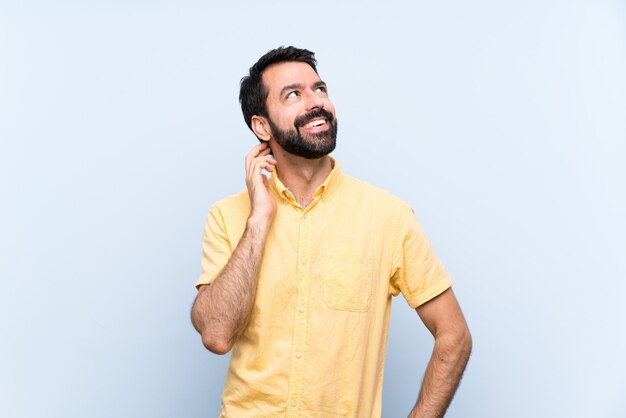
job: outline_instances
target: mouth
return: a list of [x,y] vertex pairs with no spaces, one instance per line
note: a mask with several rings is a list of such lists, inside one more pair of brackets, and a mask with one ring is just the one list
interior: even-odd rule
[[327,125],[327,119],[323,117],[318,117],[309,121],[308,123],[301,125],[301,128],[306,129],[312,129]]
[[322,108],[319,108],[299,117],[294,121],[294,125],[296,128],[304,133],[311,134],[316,134],[326,132],[333,128],[334,124],[334,115],[328,111]]

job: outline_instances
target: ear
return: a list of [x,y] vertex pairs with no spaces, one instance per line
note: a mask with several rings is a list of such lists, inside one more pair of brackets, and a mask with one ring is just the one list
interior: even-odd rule
[[251,120],[251,126],[253,131],[258,138],[263,141],[269,141],[270,137],[271,137],[271,133],[269,125],[267,121],[264,117],[260,116],[254,115]]

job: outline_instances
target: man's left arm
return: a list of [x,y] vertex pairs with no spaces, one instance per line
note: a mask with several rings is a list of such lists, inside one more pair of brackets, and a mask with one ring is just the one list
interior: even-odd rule
[[417,402],[408,418],[439,418],[443,417],[459,384],[469,358],[472,347],[472,339],[461,309],[451,288],[415,309],[425,325],[429,329],[435,340],[433,352],[425,373]]

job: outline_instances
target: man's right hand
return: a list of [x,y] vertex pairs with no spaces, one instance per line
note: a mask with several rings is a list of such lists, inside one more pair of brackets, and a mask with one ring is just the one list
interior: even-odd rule
[[201,286],[192,308],[192,322],[197,331],[201,333],[203,343],[207,349],[217,354],[225,354],[230,350],[235,342],[244,331],[254,304],[259,273],[269,226],[276,211],[276,203],[269,193],[267,177],[262,172],[263,168],[272,172],[277,161],[269,156],[270,148],[264,143],[254,147],[246,157],[246,182],[251,204],[251,211],[244,233],[225,266],[209,285]]
[[276,203],[269,193],[268,186],[268,179],[262,172],[263,169],[272,172],[277,161],[269,155],[271,150],[266,141],[252,148],[246,157],[246,183],[251,205],[250,219],[266,222],[270,221],[274,216],[276,209]]

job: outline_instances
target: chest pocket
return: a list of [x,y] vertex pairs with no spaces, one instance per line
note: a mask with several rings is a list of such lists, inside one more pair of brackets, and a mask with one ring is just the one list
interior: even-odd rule
[[372,291],[372,255],[364,255],[353,249],[345,247],[331,247],[326,250],[324,270],[324,302],[331,309],[359,312],[364,312],[368,310]]

